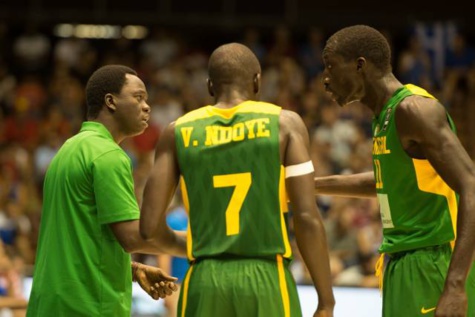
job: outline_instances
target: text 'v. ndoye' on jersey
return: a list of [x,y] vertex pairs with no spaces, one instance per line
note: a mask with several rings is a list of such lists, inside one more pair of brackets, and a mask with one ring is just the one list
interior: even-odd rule
[[265,102],[247,101],[229,109],[220,109],[210,105],[193,111],[178,119],[175,126],[175,135],[177,154],[181,176],[181,187],[186,209],[189,213],[190,219],[188,234],[188,259],[227,256],[274,258],[279,254],[289,259],[292,255],[287,233],[287,202],[285,193],[284,170],[280,163],[279,144],[279,123],[280,107]]

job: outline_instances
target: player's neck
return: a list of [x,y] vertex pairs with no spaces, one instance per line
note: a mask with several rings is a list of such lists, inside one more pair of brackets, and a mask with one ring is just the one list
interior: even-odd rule
[[388,101],[392,96],[396,90],[403,86],[392,74],[383,78],[372,85],[372,89],[367,92],[366,100],[363,103],[367,105],[373,112],[375,116],[378,116]]
[[218,108],[231,108],[236,106],[248,100],[252,100],[255,99],[255,96],[251,96],[247,94],[245,94],[239,93],[234,91],[229,93],[221,94],[215,99],[215,104],[214,106]]

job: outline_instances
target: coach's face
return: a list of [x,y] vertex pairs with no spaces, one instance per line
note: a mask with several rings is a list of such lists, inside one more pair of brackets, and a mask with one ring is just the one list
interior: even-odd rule
[[119,95],[115,95],[116,111],[114,115],[118,123],[120,129],[122,133],[128,136],[134,136],[143,133],[148,126],[148,122],[150,115],[150,107],[147,103],[148,94],[147,93],[146,88],[142,80],[136,76],[131,74],[126,74],[126,80]]

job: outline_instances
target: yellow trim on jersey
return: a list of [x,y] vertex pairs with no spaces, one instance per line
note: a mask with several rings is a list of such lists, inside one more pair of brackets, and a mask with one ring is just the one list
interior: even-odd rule
[[437,100],[434,96],[429,93],[424,89],[418,86],[411,84],[408,84],[404,85],[406,88],[416,95],[420,95],[426,97]]
[[278,274],[279,278],[279,283],[281,292],[284,311],[284,316],[286,317],[290,317],[290,303],[289,296],[286,279],[284,266],[283,263],[283,259],[281,255],[277,255],[276,259],[277,261]]
[[193,266],[192,264],[189,268],[187,273],[183,282],[182,291],[183,292],[182,299],[182,308],[181,317],[184,317],[185,315],[186,310],[188,293],[190,276],[191,276],[193,270]]
[[[189,201],[186,184],[184,179],[182,175],[180,178],[180,187],[181,187],[183,203],[189,218]],[[192,239],[191,224],[190,220],[188,223],[187,234],[187,256],[190,261],[195,259],[194,258],[192,252],[192,248],[193,244]]]
[[288,199],[285,187],[285,168],[282,164],[281,167],[279,183],[279,194],[280,206],[281,210],[283,213],[288,212]]
[[232,117],[238,113],[253,113],[272,114],[276,115],[280,114],[281,107],[269,103],[257,101],[246,101],[236,106],[228,109],[218,108],[210,105],[200,108],[190,112],[179,118],[177,120],[175,125],[177,126],[181,124],[202,119],[209,118],[213,116],[219,116],[223,118],[228,119]]
[[383,280],[385,264],[384,261],[385,257],[385,253],[381,253],[375,265],[375,275],[378,279],[378,284],[379,290],[381,295],[382,294],[383,286],[384,278]]
[[288,201],[287,196],[285,184],[285,169],[282,164],[280,169],[279,190],[280,209],[281,221],[281,228],[285,251],[283,255],[284,257],[289,258],[291,257],[292,253],[288,236],[287,228],[285,222],[284,213],[288,212],[288,208],[287,201]]
[[[419,189],[422,191],[439,195],[444,196],[447,200],[449,211],[451,217],[454,235],[456,237],[457,218],[458,208],[457,198],[455,193],[445,182],[438,174],[432,166],[429,161],[425,160],[421,160],[413,159],[413,164],[415,169],[416,177]],[[451,243],[453,249],[454,244],[453,240]]]

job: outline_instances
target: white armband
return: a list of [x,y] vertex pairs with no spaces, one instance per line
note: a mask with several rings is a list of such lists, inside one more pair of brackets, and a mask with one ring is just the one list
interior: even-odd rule
[[314,169],[312,161],[307,161],[307,162],[299,164],[289,166],[285,167],[285,178],[299,176],[311,173],[315,172],[314,171]]

